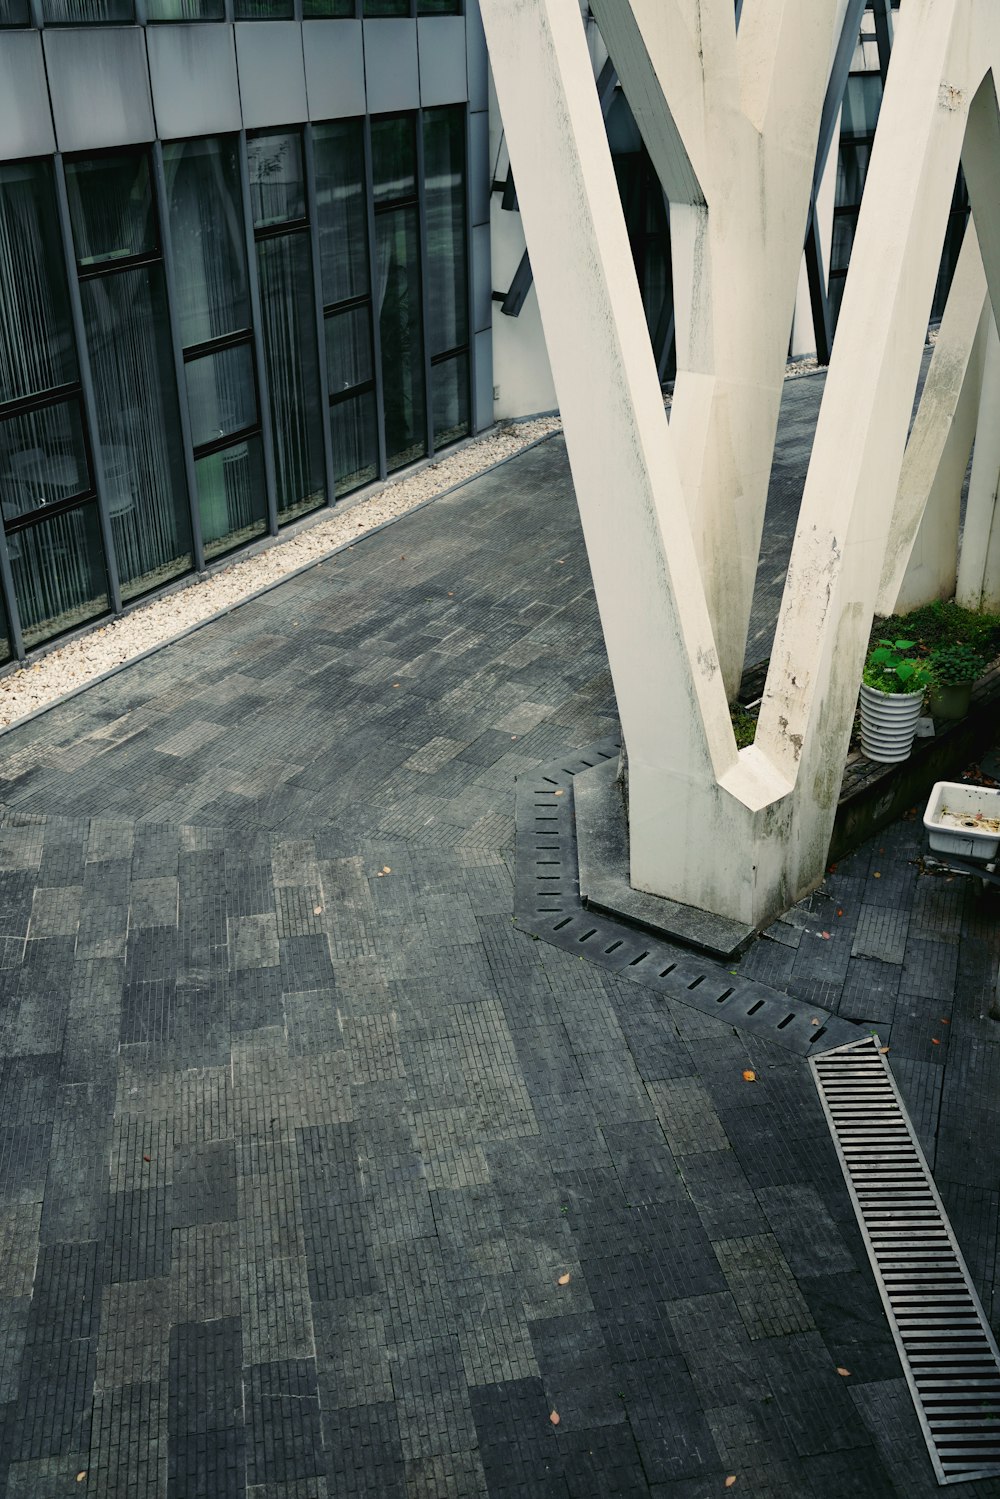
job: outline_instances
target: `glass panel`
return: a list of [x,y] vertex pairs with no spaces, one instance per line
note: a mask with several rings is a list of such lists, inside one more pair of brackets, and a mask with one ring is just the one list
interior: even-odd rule
[[336,480],[336,495],[341,496],[377,478],[377,451],[376,408],[374,394],[370,392],[334,404],[330,409],[330,420]]
[[420,309],[420,279],[416,209],[411,207],[376,216],[376,249],[385,421],[388,467],[394,469],[414,461],[426,452],[422,331]]
[[854,74],[849,76],[843,102],[841,132],[842,136],[869,135],[875,130],[882,100],[882,86],[880,73]]
[[429,109],[424,115],[424,141],[425,205],[428,264],[428,338],[431,355],[441,353],[468,342],[468,296],[466,244],[465,180],[465,127],[464,108]]
[[314,127],[317,209],[320,250],[320,266],[324,303],[329,304],[366,294],[369,290],[368,243],[363,136],[363,123],[359,120],[348,120]]
[[204,552],[207,559],[246,543],[265,532],[266,526],[266,497],[261,439],[254,437],[229,449],[197,460],[195,465]]
[[161,266],[135,269],[82,282],[81,294],[95,390],[98,423],[111,523],[123,597],[130,597],[160,584],[191,567],[191,537],[168,322]]
[[376,117],[371,123],[374,193],[375,204],[416,196],[416,159],[414,119],[412,115]]
[[441,448],[467,435],[470,431],[468,355],[461,354],[432,367],[431,373],[435,448]]
[[248,140],[247,145],[252,210],[255,227],[260,228],[305,217],[305,179],[301,136],[290,132],[254,137]]
[[134,20],[134,8],[131,0],[43,0],[43,16],[46,23],[83,23],[130,22]]
[[164,145],[163,151],[175,276],[176,297],[182,344],[186,347],[250,327],[251,320],[247,284],[245,245],[236,137],[222,137]]
[[235,13],[236,19],[254,20],[287,19],[293,18],[294,12],[293,0],[236,0]]
[[158,245],[147,158],[144,154],[107,157],[67,163],[66,170],[69,201],[77,259],[81,266],[156,251]]
[[353,18],[356,14],[356,0],[303,0],[303,18],[329,17],[340,18]]
[[36,161],[0,165],[0,308],[0,402],[35,394],[78,379],[78,369],[72,333],[62,250],[58,230],[53,182],[49,162]]
[[369,306],[362,305],[328,317],[325,324],[328,384],[329,394],[334,395],[372,379],[372,357]]
[[461,0],[418,0],[417,11],[418,16],[445,15],[462,15],[462,5]]
[[96,502],[89,502],[58,516],[42,520],[8,536],[7,542],[25,647],[30,647],[108,611],[109,603],[103,550]]
[[871,148],[870,144],[861,144],[853,145],[845,143],[840,146],[835,201],[838,206],[856,206],[860,204]]
[[363,13],[366,18],[393,17],[405,17],[410,15],[410,0],[364,0]]
[[147,0],[147,18],[154,21],[177,21],[224,20],[224,0]]
[[10,659],[11,653],[6,609],[1,598],[0,601],[0,662]]
[[196,448],[256,425],[257,411],[251,346],[247,344],[219,351],[185,365],[193,445]]
[[849,262],[857,220],[857,211],[836,214],[834,218],[831,251],[831,268],[845,269]]
[[20,413],[0,422],[0,499],[4,520],[11,520],[29,512],[91,490],[79,403],[75,400]]
[[[0,26],[8,27],[17,26],[27,26],[30,22],[30,8],[27,0],[0,0]],[[0,646],[0,656],[7,654],[5,639]],[[0,614],[0,629],[7,633]]]
[[261,291],[264,345],[275,456],[278,511],[284,521],[324,503],[326,499],[321,409],[316,395],[320,386],[309,241],[304,232],[262,240],[257,247]]

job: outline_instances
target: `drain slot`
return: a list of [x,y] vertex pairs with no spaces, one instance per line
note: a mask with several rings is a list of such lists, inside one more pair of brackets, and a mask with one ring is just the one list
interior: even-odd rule
[[944,1484],[1000,1476],[1000,1353],[877,1038],[868,1038],[809,1059],[938,1482]]

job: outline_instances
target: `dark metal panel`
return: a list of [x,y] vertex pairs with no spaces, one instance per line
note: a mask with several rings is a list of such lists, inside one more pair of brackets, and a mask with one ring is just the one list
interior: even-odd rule
[[49,103],[41,39],[37,32],[0,31],[0,159],[11,160],[52,153],[55,148],[55,138]]
[[359,116],[365,113],[365,76],[362,26],[359,20],[306,20],[303,24],[302,33],[309,120],[318,121]]
[[416,150],[421,296],[421,324],[425,394],[425,414],[427,455],[433,457],[434,449],[433,405],[430,341],[428,263],[423,116],[421,111],[416,119]]
[[233,27],[227,24],[211,24],[149,26],[146,35],[153,103],[158,135],[163,139],[237,132],[242,122]]
[[84,28],[47,28],[43,33],[43,43],[59,151],[88,151],[153,140],[155,130],[143,28],[89,26]]
[[304,122],[308,117],[301,27],[293,21],[252,22],[235,23],[236,48],[243,126],[248,129],[265,128]]
[[417,26],[420,98],[421,105],[425,107],[466,102],[468,92],[466,49],[466,25],[464,17],[440,17],[418,18]]
[[419,108],[420,100],[416,21],[411,19],[380,19],[363,21],[367,107],[370,114]]

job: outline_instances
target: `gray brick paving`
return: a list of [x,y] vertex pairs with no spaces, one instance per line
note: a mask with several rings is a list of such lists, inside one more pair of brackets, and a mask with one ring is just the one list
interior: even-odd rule
[[[515,931],[511,923],[514,776],[607,734],[615,710],[561,442],[555,440],[0,739],[0,1494],[41,1496],[86,1488],[110,1496],[326,1499],[330,1496],[649,1496],[700,1499],[737,1472],[740,1494],[929,1494],[932,1482],[812,1083],[797,1057]],[[841,864],[817,899],[750,949],[740,971],[881,1029],[987,1306],[997,1283],[998,1047],[987,1014],[998,932],[966,890],[916,876],[914,830],[905,823]],[[819,380],[791,388],[751,647],[764,650]]]

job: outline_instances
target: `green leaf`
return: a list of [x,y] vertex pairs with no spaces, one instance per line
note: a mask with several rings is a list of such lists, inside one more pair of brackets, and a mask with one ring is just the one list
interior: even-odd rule
[[917,668],[915,663],[911,661],[901,661],[896,668],[896,672],[899,678],[903,681],[909,680],[913,675]]
[[898,640],[894,642],[895,649],[899,651],[907,651],[913,649],[915,642],[908,640]]

